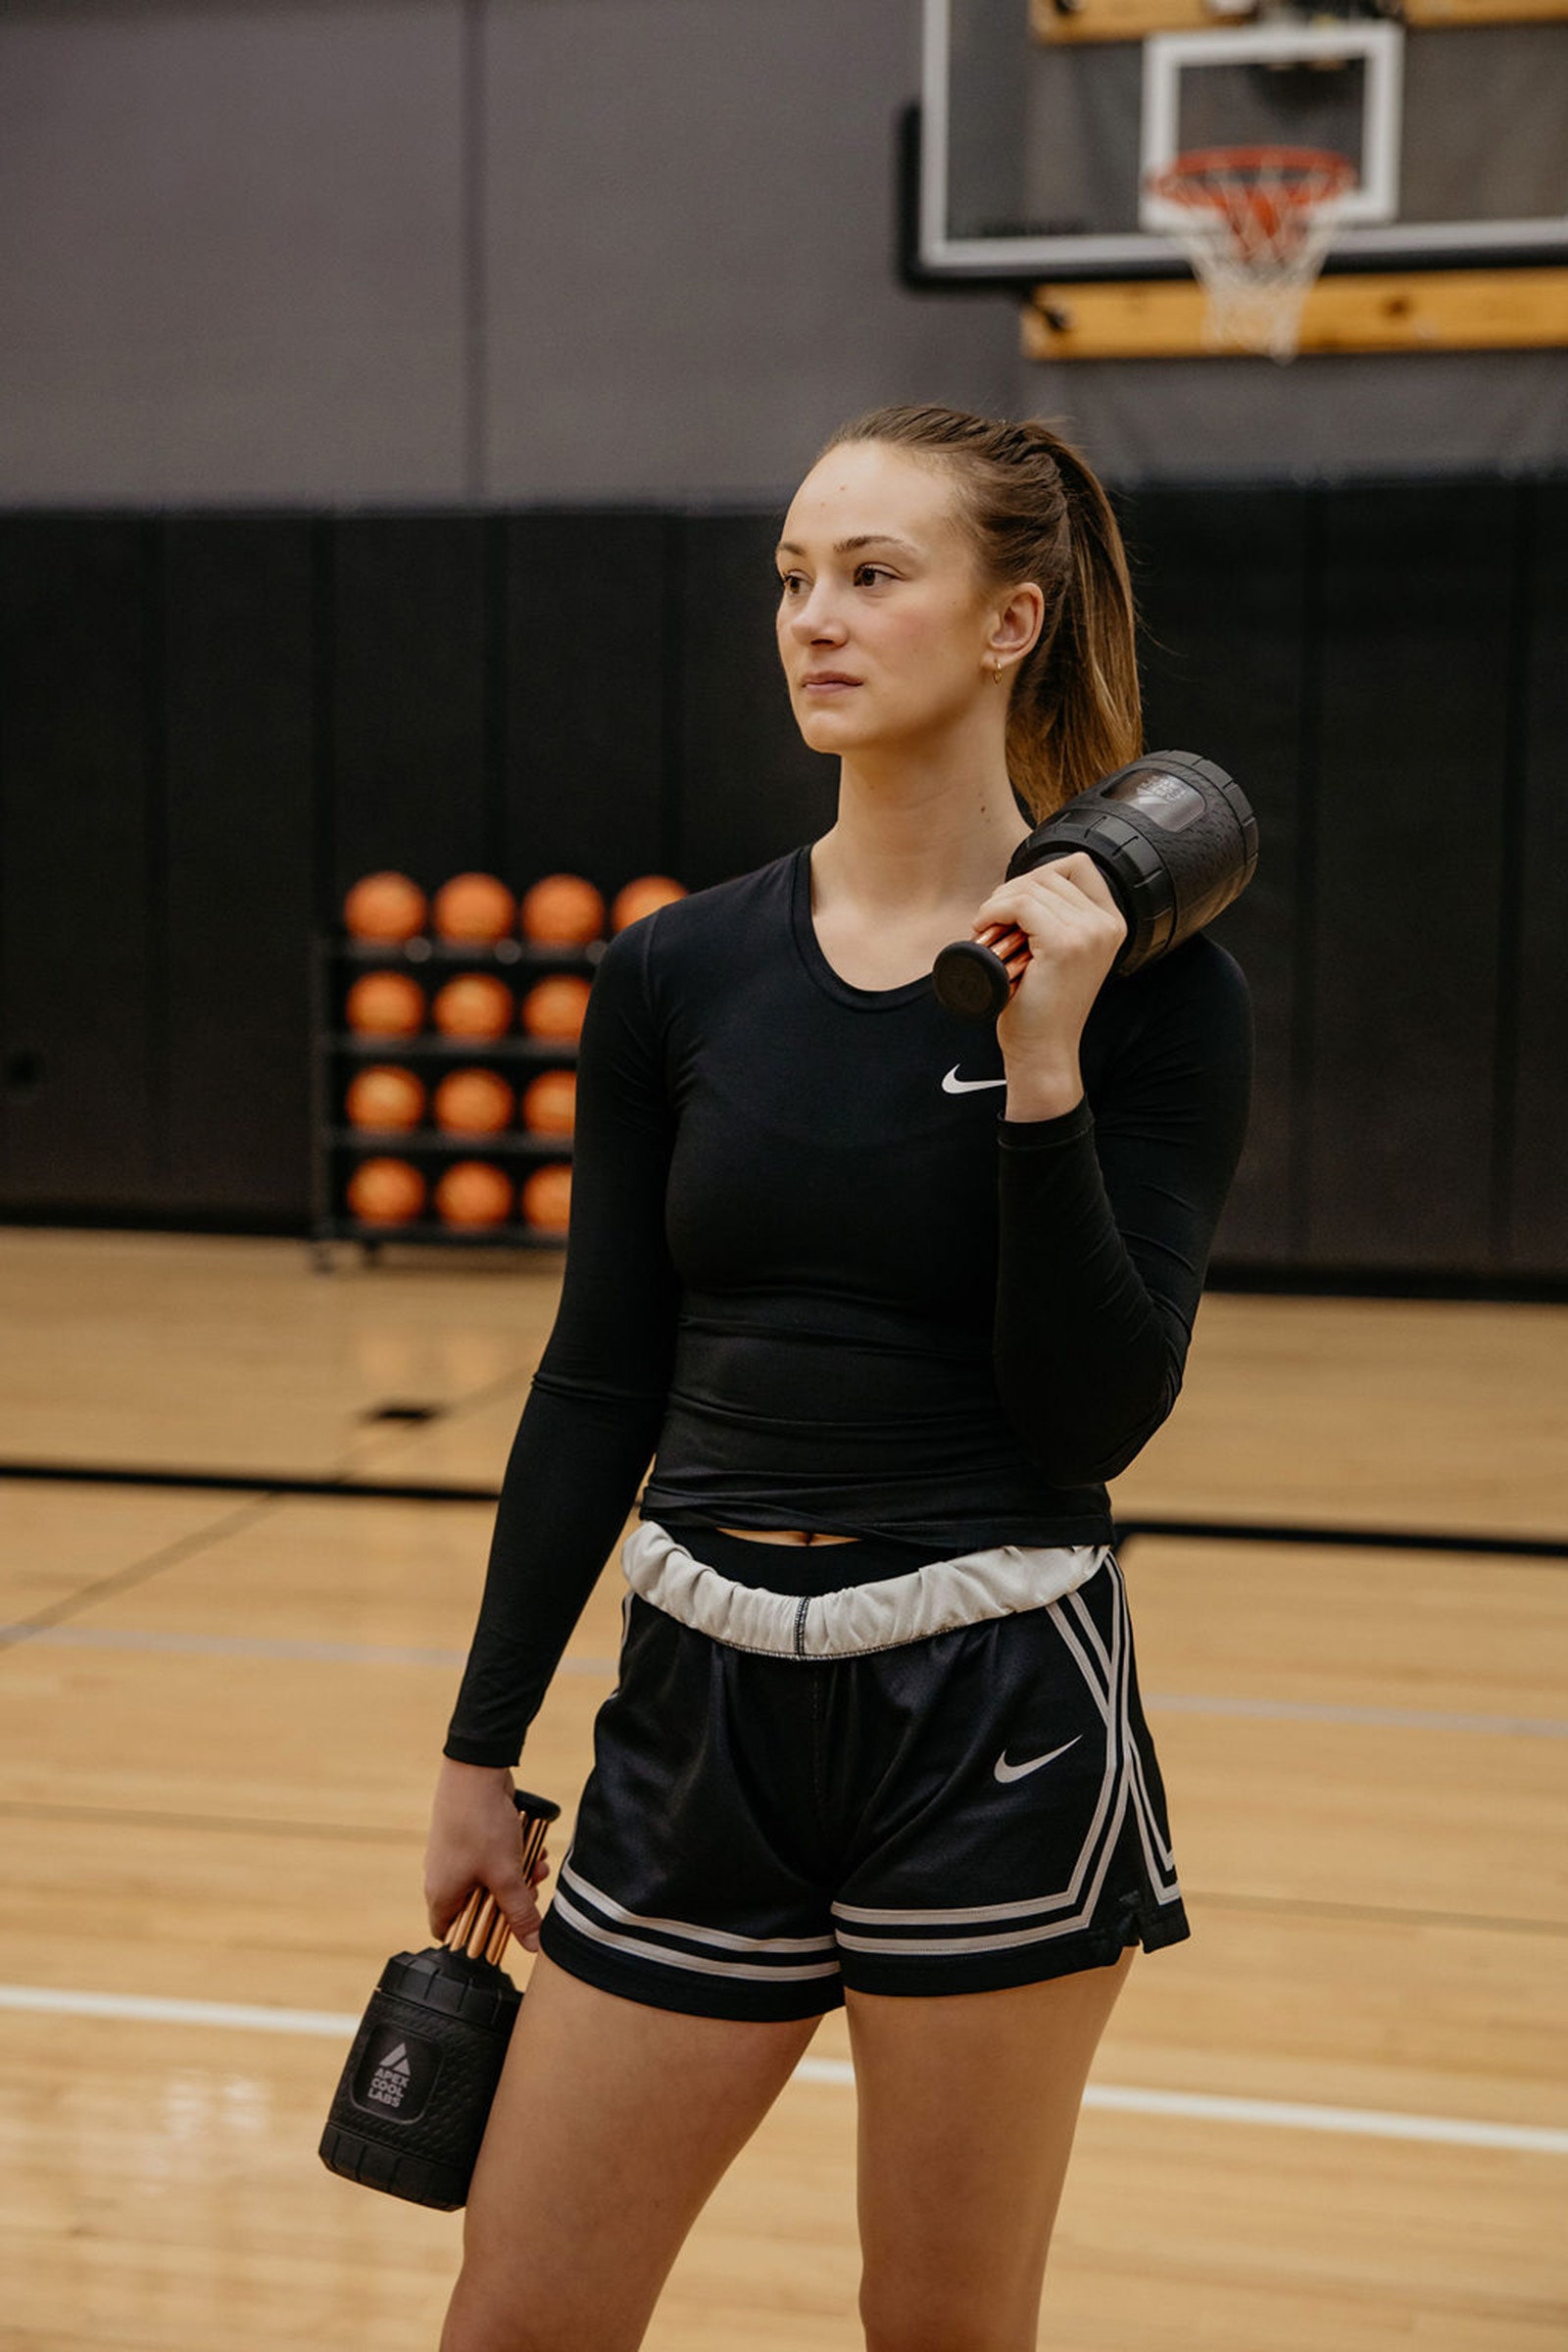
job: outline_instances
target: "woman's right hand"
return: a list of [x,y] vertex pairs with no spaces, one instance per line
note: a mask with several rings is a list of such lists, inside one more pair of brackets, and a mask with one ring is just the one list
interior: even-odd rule
[[522,1872],[520,1821],[513,1800],[514,1783],[509,1768],[471,1765],[444,1757],[435,1790],[424,1865],[424,1890],[431,1933],[441,1938],[477,1886],[489,1889],[516,1938],[527,1950],[538,1952],[540,1917],[532,1888],[548,1875],[548,1857],[542,1849],[529,1877]]

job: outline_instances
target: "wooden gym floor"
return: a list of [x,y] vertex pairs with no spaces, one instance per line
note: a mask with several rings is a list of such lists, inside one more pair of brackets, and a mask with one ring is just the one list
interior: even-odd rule
[[[5,2352],[432,2351],[460,2226],[327,2177],[314,2150],[351,2023],[388,1950],[422,1939],[418,1859],[429,1786],[482,1571],[487,1505],[266,1492],[269,1479],[493,1486],[554,1301],[554,1261],[402,1264],[318,1276],[292,1244],[14,1232],[0,1237],[5,1453],[12,1461],[238,1474],[254,1489],[0,1481],[5,1884],[0,2007]],[[1141,1537],[1126,1548],[1143,1682],[1168,1783],[1194,1940],[1136,1965],[1097,2068],[1058,2229],[1040,2343],[1060,2352],[1552,2352],[1568,2344],[1565,1781],[1568,1558]],[[1183,1405],[1117,1491],[1120,1516],[1568,1538],[1568,1308],[1212,1297],[1204,1305]],[[648,2340],[652,2352],[853,2352],[853,2098],[838,2017],[713,2201],[680,2261]],[[611,1684],[619,1596],[611,1571],[591,1602],[530,1742],[521,1777],[572,1807],[588,1764],[591,1716]],[[369,1418],[386,1402],[440,1406],[425,1424]]]

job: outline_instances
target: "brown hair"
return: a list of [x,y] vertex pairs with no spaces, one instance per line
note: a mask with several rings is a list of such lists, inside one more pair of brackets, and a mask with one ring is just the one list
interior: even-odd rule
[[1016,670],[1010,690],[1006,746],[1011,782],[1037,820],[1142,753],[1142,716],[1133,592],[1121,534],[1106,493],[1082,453],[1040,418],[1013,423],[936,406],[905,406],[869,411],[835,432],[820,455],[849,442],[875,441],[908,449],[946,464],[957,478],[964,515],[985,573],[999,588],[1036,581],[1046,600],[1038,642]]

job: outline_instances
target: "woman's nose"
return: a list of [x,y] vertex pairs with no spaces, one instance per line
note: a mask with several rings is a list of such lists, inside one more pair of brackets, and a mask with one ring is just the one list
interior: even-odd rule
[[835,611],[830,596],[817,589],[791,614],[791,625],[798,641],[803,643],[825,642],[842,642],[844,631],[842,621]]

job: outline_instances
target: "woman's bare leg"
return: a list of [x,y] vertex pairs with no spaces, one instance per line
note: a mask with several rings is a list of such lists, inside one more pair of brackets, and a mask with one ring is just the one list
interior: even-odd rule
[[464,2263],[441,2339],[441,2352],[635,2352],[678,2249],[710,2194],[785,2084],[819,2022],[749,2023],[680,2015],[619,1998],[575,1979],[542,1955],[536,1963],[487,2129],[466,2210]]
[[868,2352],[1034,2352],[1045,2262],[1089,2067],[1131,1960],[1130,1951],[1116,1964],[1008,1990],[923,1998],[846,1994],[858,2091],[858,2204],[863,2264],[860,2305]]

